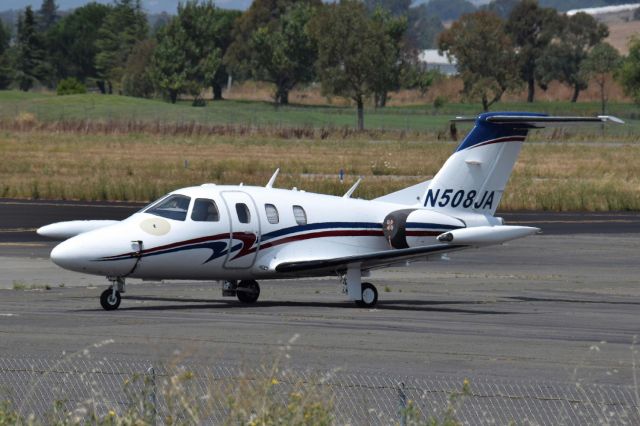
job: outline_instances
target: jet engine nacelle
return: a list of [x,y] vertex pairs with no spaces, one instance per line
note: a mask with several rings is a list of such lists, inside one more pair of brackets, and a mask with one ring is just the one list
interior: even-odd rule
[[449,228],[453,229],[464,228],[465,224],[461,220],[433,211],[417,209],[404,209],[395,211],[387,215],[383,222],[383,230],[385,237],[392,247],[398,249],[413,247],[421,247],[427,245],[437,243],[436,237],[442,234],[443,230]]
[[500,244],[512,240],[528,236],[540,232],[540,228],[521,226],[481,226],[462,229],[458,229],[443,233],[437,237],[438,241],[446,243],[455,244],[479,246],[496,244]]

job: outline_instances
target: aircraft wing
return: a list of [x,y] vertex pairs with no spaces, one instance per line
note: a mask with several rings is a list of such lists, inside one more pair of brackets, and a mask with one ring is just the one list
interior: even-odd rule
[[468,245],[440,244],[436,244],[430,246],[380,251],[363,254],[330,258],[284,262],[278,264],[275,268],[276,272],[294,275],[298,273],[325,275],[328,273],[342,273],[347,270],[348,265],[359,264],[361,269],[373,269],[387,266],[430,256],[460,250],[469,247]]

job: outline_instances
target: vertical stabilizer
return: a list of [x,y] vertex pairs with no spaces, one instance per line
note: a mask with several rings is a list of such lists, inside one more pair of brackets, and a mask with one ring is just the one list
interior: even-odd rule
[[[529,131],[529,127],[520,123],[494,123],[488,120],[498,113],[481,114],[475,121],[475,126],[432,180],[422,200],[424,207],[436,210],[441,210],[450,212],[458,210],[494,215],[523,143]],[[543,117],[538,114],[526,114],[527,117]],[[517,114],[517,116],[523,116],[522,112]],[[499,113],[502,116],[510,114]]]
[[525,140],[529,130],[550,127],[564,127],[571,124],[602,123],[609,121],[616,123],[624,123],[617,118],[608,116],[590,117],[558,117],[532,113],[509,112],[484,113],[473,119],[461,118],[457,121],[475,121],[475,126],[429,184],[421,200],[422,204],[425,208],[441,211],[451,214],[462,212],[486,214],[493,215],[497,208],[520,151],[522,144]]

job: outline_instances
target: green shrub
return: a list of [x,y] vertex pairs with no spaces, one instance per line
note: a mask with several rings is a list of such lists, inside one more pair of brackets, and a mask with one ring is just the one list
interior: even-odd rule
[[59,82],[57,86],[57,95],[85,94],[87,90],[85,85],[75,78],[71,77],[71,78],[64,79]]

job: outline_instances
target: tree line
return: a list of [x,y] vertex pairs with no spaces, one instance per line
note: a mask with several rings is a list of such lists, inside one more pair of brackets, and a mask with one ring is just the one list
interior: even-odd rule
[[345,0],[326,4],[319,0],[255,0],[245,13],[217,8],[211,0],[189,0],[179,4],[176,16],[165,15],[151,27],[139,0],[115,0],[109,5],[90,3],[61,16],[54,0],[44,0],[37,12],[28,7],[20,13],[14,36],[0,22],[0,89],[14,87],[27,91],[36,85],[57,89],[59,93],[78,93],[92,86],[104,94],[118,93],[141,97],[162,96],[172,103],[187,94],[197,106],[203,104],[203,94],[211,90],[214,100],[222,99],[223,88],[232,74],[234,80],[251,79],[273,83],[276,104],[287,104],[289,94],[297,85],[318,82],[324,95],[348,98],[357,106],[359,129],[364,127],[364,103],[371,98],[377,107],[384,107],[390,92],[403,88],[428,89],[439,75],[425,69],[418,59],[422,40],[431,37],[440,50],[456,61],[459,74],[464,84],[463,93],[470,99],[479,100],[486,111],[508,91],[528,87],[528,101],[534,102],[537,87],[545,88],[555,79],[573,88],[572,101],[576,101],[589,82],[594,80],[601,88],[604,110],[609,73],[617,73],[628,93],[640,99],[639,48],[635,43],[628,58],[622,59],[614,48],[602,41],[608,34],[608,28],[583,12],[568,17],[554,9],[541,7],[536,0],[496,0],[483,9],[463,15],[446,30],[439,26],[438,33],[425,34],[423,24],[431,19],[427,7],[432,4],[413,6],[411,0]]

